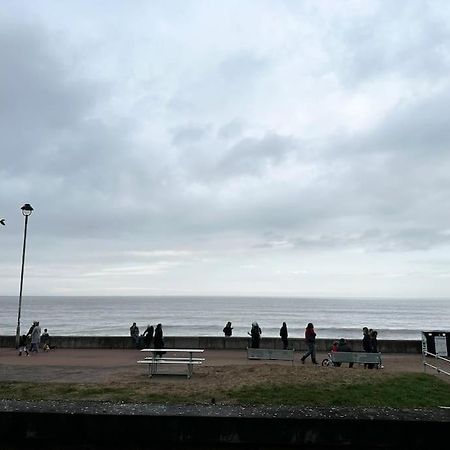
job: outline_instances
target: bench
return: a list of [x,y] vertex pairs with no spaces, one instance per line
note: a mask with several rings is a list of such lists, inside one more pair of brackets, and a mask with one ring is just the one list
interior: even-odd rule
[[[159,372],[159,368],[162,366],[184,366],[187,370],[184,372],[189,380],[192,376],[193,372],[193,367],[196,365],[201,365],[205,360],[205,358],[200,358],[191,356],[195,353],[202,353],[204,349],[142,349],[141,352],[151,352],[152,356],[146,357],[142,360],[137,361],[138,364],[148,365],[149,377],[159,374],[166,374],[173,375],[176,373]],[[169,353],[189,353],[189,356],[183,357],[177,357],[159,356],[160,352]]]
[[[337,365],[342,363],[365,364],[374,364],[376,368],[382,368],[382,362],[381,353],[354,352],[332,352],[328,354],[328,359],[323,361],[321,365]],[[328,363],[325,362],[328,361]]]
[[268,360],[279,360],[292,361],[292,364],[294,364],[294,349],[271,349],[251,348],[247,348],[247,359],[257,360],[261,359]]

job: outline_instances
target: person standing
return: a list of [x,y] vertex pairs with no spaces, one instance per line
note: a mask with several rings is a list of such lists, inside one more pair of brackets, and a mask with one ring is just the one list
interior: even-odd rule
[[231,337],[232,335],[232,331],[233,329],[231,325],[233,324],[229,321],[225,326],[223,329],[223,334],[224,332],[225,337]]
[[248,333],[251,337],[251,348],[259,348],[262,331],[257,322],[253,322],[252,325],[251,331]]
[[301,358],[301,362],[304,364],[307,357],[310,356],[313,364],[316,365],[318,364],[316,360],[316,334],[314,329],[314,325],[309,322],[305,330],[305,341],[307,348],[306,352]]
[[[154,339],[154,345],[156,349],[163,349],[164,347],[164,340],[163,335],[162,324],[160,323],[156,326],[155,330]],[[162,351],[161,352],[157,352],[156,355],[161,357],[166,353]]]
[[153,340],[154,332],[154,328],[152,325],[148,324],[147,327],[142,336],[143,336],[145,345],[148,348],[150,348]]
[[285,351],[288,347],[288,332],[286,322],[283,322],[282,326],[279,333],[283,344],[283,349],[285,349]]
[[373,329],[370,335],[371,345],[371,352],[374,353],[378,353],[378,346],[377,335],[377,331]]
[[31,344],[30,353],[34,353],[32,352],[38,353],[39,343],[40,345],[41,331],[41,327],[39,326],[39,322],[36,322],[31,334]]
[[[363,327],[363,337],[362,344],[364,352],[369,353],[373,352],[372,351],[372,344],[371,339],[368,328],[367,327]],[[364,365],[365,368],[371,369],[373,368],[373,364],[369,363]]]
[[138,349],[139,347],[139,340],[140,342],[139,333],[139,329],[135,322],[134,321],[132,325],[130,328],[130,335],[136,348]]

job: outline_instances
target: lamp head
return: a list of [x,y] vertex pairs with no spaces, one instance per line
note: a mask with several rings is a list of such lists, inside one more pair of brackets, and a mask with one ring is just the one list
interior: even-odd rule
[[25,216],[30,216],[33,211],[33,209],[31,205],[29,204],[25,204],[21,207],[22,213]]

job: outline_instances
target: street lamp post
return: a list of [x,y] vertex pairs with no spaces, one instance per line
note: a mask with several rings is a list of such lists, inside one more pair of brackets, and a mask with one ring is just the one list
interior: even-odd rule
[[25,218],[24,233],[21,270],[20,289],[19,298],[18,317],[16,333],[16,347],[20,346],[19,345],[20,335],[20,323],[21,313],[22,295],[23,287],[24,265],[25,260],[26,240],[27,233],[28,217],[32,214],[33,210],[30,204],[26,204],[21,207],[22,213]]

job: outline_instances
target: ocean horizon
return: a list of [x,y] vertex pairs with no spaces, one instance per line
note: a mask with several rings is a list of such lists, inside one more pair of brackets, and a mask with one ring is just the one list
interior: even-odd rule
[[[127,336],[132,323],[136,322],[142,334],[147,325],[162,323],[165,336],[223,336],[222,329],[227,321],[233,322],[233,336],[246,336],[254,320],[260,324],[263,337],[278,337],[280,328],[283,322],[287,323],[290,338],[302,338],[306,324],[311,321],[315,326],[318,338],[338,338],[357,339],[362,337],[362,327],[377,329],[379,340],[420,340],[422,331],[438,330],[450,331],[450,298],[424,299],[321,297],[259,296],[24,296],[22,300],[21,317],[21,332],[25,334],[34,320],[39,320],[42,329],[47,328],[51,335]],[[18,296],[0,296],[0,335],[15,335],[17,326]]]

